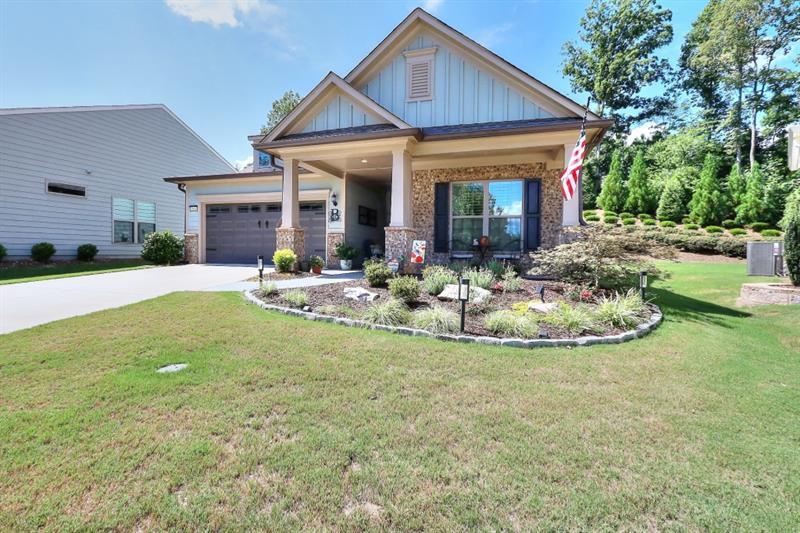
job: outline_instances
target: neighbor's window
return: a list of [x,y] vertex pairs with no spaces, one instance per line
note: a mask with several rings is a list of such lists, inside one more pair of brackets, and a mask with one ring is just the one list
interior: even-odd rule
[[82,186],[53,182],[47,182],[47,192],[49,193],[66,195],[80,197],[86,197],[86,188]]
[[523,182],[518,180],[512,181],[488,181],[455,183],[451,184],[452,206],[452,250],[457,251],[468,251],[478,244],[479,238],[483,235],[489,235],[492,249],[498,251],[520,251],[522,246],[522,218]]
[[119,198],[113,198],[113,243],[134,243],[135,210],[134,201],[129,199]]
[[156,207],[154,202],[138,201],[122,198],[113,198],[113,243],[142,243],[148,235],[156,231]]

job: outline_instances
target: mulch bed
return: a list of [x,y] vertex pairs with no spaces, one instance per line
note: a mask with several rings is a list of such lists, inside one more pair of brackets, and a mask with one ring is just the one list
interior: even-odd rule
[[[312,277],[318,275],[308,272],[296,271],[298,272],[290,272],[284,273],[272,272],[264,275],[264,282],[275,281],[281,281]],[[247,281],[255,282],[259,281],[259,277],[257,275],[247,279]]]
[[[388,300],[391,295],[386,287],[370,287],[366,280],[357,281],[335,283],[302,289],[306,292],[311,311],[318,312],[322,306],[335,306],[345,308],[343,312],[337,309],[335,313],[326,308],[323,314],[347,318],[356,318],[372,304]],[[484,327],[485,316],[494,310],[509,309],[515,303],[525,301],[541,301],[536,289],[541,286],[545,285],[545,302],[569,301],[564,295],[571,287],[566,284],[550,281],[535,281],[525,280],[521,291],[514,293],[504,293],[500,291],[493,291],[493,298],[489,308],[483,308],[482,312],[476,313],[474,304],[467,304],[467,311],[465,323],[465,334],[479,336],[496,336]],[[460,301],[443,301],[434,296],[427,294],[423,289],[417,301],[409,305],[411,311],[436,306],[443,307],[460,314]],[[344,298],[344,288],[359,287],[380,294],[374,303]],[[577,338],[587,333],[572,335],[561,329],[551,325],[541,323],[540,330],[550,338]],[[267,296],[257,295],[261,300],[274,305],[287,305],[281,298],[282,289],[277,295]],[[611,328],[603,333],[609,335],[623,332],[619,329]]]

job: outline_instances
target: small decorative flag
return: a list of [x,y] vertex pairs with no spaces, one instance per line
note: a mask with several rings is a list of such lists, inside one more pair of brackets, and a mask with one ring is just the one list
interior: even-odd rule
[[426,251],[426,240],[412,240],[412,249],[410,259],[411,264],[420,264],[424,263]]
[[560,179],[561,181],[562,195],[565,200],[571,200],[578,188],[580,173],[582,169],[583,161],[585,155],[586,143],[586,137],[585,130],[582,126],[580,135],[570,158],[570,160]]

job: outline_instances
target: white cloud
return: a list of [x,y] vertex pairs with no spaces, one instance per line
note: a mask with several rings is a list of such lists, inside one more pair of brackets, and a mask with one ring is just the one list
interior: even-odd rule
[[239,172],[243,171],[246,167],[250,166],[250,169],[252,169],[253,161],[253,157],[252,155],[248,157],[240,160],[234,160],[232,163],[235,168]]
[[650,122],[646,122],[632,129],[627,137],[625,141],[626,146],[630,146],[634,142],[639,139],[648,140],[652,138],[657,133],[663,130],[663,126],[651,121]]
[[422,8],[427,11],[432,12],[436,11],[439,7],[443,4],[444,0],[425,0],[422,5]]
[[491,48],[503,40],[504,36],[513,28],[513,23],[505,23],[498,25],[489,27],[480,31],[477,36],[477,42],[487,48]]
[[240,26],[247,17],[254,16],[260,17],[278,14],[281,9],[277,6],[261,0],[165,0],[167,6],[174,12],[179,15],[187,18],[193,22],[207,23],[215,27],[225,26],[234,27]]

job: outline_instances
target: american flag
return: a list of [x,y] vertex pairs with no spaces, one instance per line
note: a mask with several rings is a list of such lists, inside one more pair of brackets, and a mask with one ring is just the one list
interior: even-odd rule
[[561,185],[563,198],[566,200],[571,200],[578,188],[579,184],[579,178],[582,167],[585,154],[586,144],[585,128],[582,128],[577,142],[571,156],[568,164],[561,177]]

